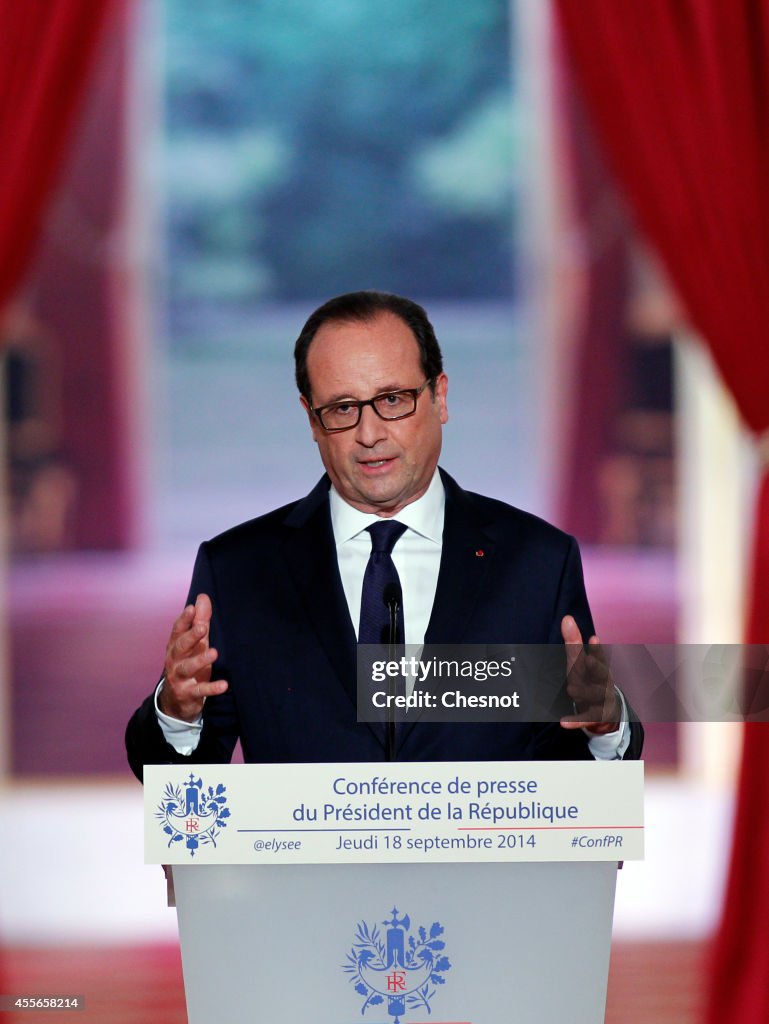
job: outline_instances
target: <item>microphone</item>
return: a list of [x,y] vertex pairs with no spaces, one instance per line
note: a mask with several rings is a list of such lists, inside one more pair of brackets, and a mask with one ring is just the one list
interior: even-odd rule
[[[383,600],[389,611],[388,642],[388,658],[393,661],[396,657],[397,631],[397,622],[398,612],[402,602],[402,590],[399,582],[391,581],[385,585],[383,592]],[[386,757],[387,761],[394,761],[396,757],[396,739],[395,710],[392,703],[388,701],[387,739]],[[393,697],[397,691],[396,680],[392,677],[388,678],[388,694]]]
[[402,604],[402,590],[399,583],[392,581],[386,584],[383,591],[383,599],[385,604],[388,608],[390,618],[388,636],[388,644],[392,650],[398,641],[397,632],[397,620],[398,612]]

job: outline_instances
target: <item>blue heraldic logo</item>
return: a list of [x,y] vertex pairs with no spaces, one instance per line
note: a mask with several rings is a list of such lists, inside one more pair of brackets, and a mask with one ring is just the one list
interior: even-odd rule
[[167,783],[164,792],[164,798],[159,805],[155,815],[168,839],[169,849],[173,844],[183,842],[192,857],[201,846],[208,844],[215,846],[221,829],[226,828],[230,812],[227,807],[226,788],[223,784],[204,788],[202,779],[191,773],[189,779],[182,785]]
[[364,999],[360,1014],[364,1014],[370,1007],[386,1005],[387,1012],[393,1019],[392,1024],[401,1024],[401,1018],[407,1011],[425,1011],[431,1013],[431,1001],[441,985],[445,984],[444,974],[453,966],[445,952],[444,929],[440,923],[434,921],[429,930],[420,926],[414,934],[409,933],[410,921],[408,914],[399,919],[397,907],[392,909],[392,919],[383,921],[384,932],[376,925],[370,928],[364,920],[358,923],[355,941],[343,967],[356,991]]

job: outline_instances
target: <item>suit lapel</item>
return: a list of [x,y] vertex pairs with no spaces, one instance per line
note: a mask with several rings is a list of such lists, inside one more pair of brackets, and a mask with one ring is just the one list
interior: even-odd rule
[[[425,656],[429,656],[429,645],[462,644],[465,640],[466,630],[483,589],[494,556],[495,544],[487,527],[487,521],[472,500],[472,496],[463,490],[448,474],[441,470],[446,498],[441,558],[435,600],[425,636]],[[419,721],[423,711],[410,712],[398,731],[399,747],[403,743],[410,732]]]
[[488,569],[493,559],[495,544],[487,529],[486,521],[472,501],[472,496],[461,489],[449,475],[441,471],[446,497],[442,551],[435,600],[425,636],[425,644],[444,643],[463,643],[465,635],[465,628],[471,617],[483,588]]

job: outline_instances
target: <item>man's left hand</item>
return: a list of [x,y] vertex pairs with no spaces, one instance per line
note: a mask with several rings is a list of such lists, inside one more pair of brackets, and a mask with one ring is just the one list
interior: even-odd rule
[[575,620],[570,614],[562,619],[561,630],[567,653],[567,694],[574,703],[575,713],[561,718],[560,723],[564,729],[583,728],[595,735],[602,735],[616,731],[620,727],[622,707],[604,651],[597,636],[591,636],[586,648]]

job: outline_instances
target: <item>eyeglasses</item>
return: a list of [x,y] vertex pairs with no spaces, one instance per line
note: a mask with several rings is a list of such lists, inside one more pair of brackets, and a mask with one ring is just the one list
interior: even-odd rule
[[345,431],[356,427],[360,421],[362,409],[370,405],[380,419],[388,421],[400,420],[412,416],[416,411],[418,397],[434,380],[427,380],[421,387],[380,393],[369,400],[347,400],[312,409],[322,428],[328,433]]

